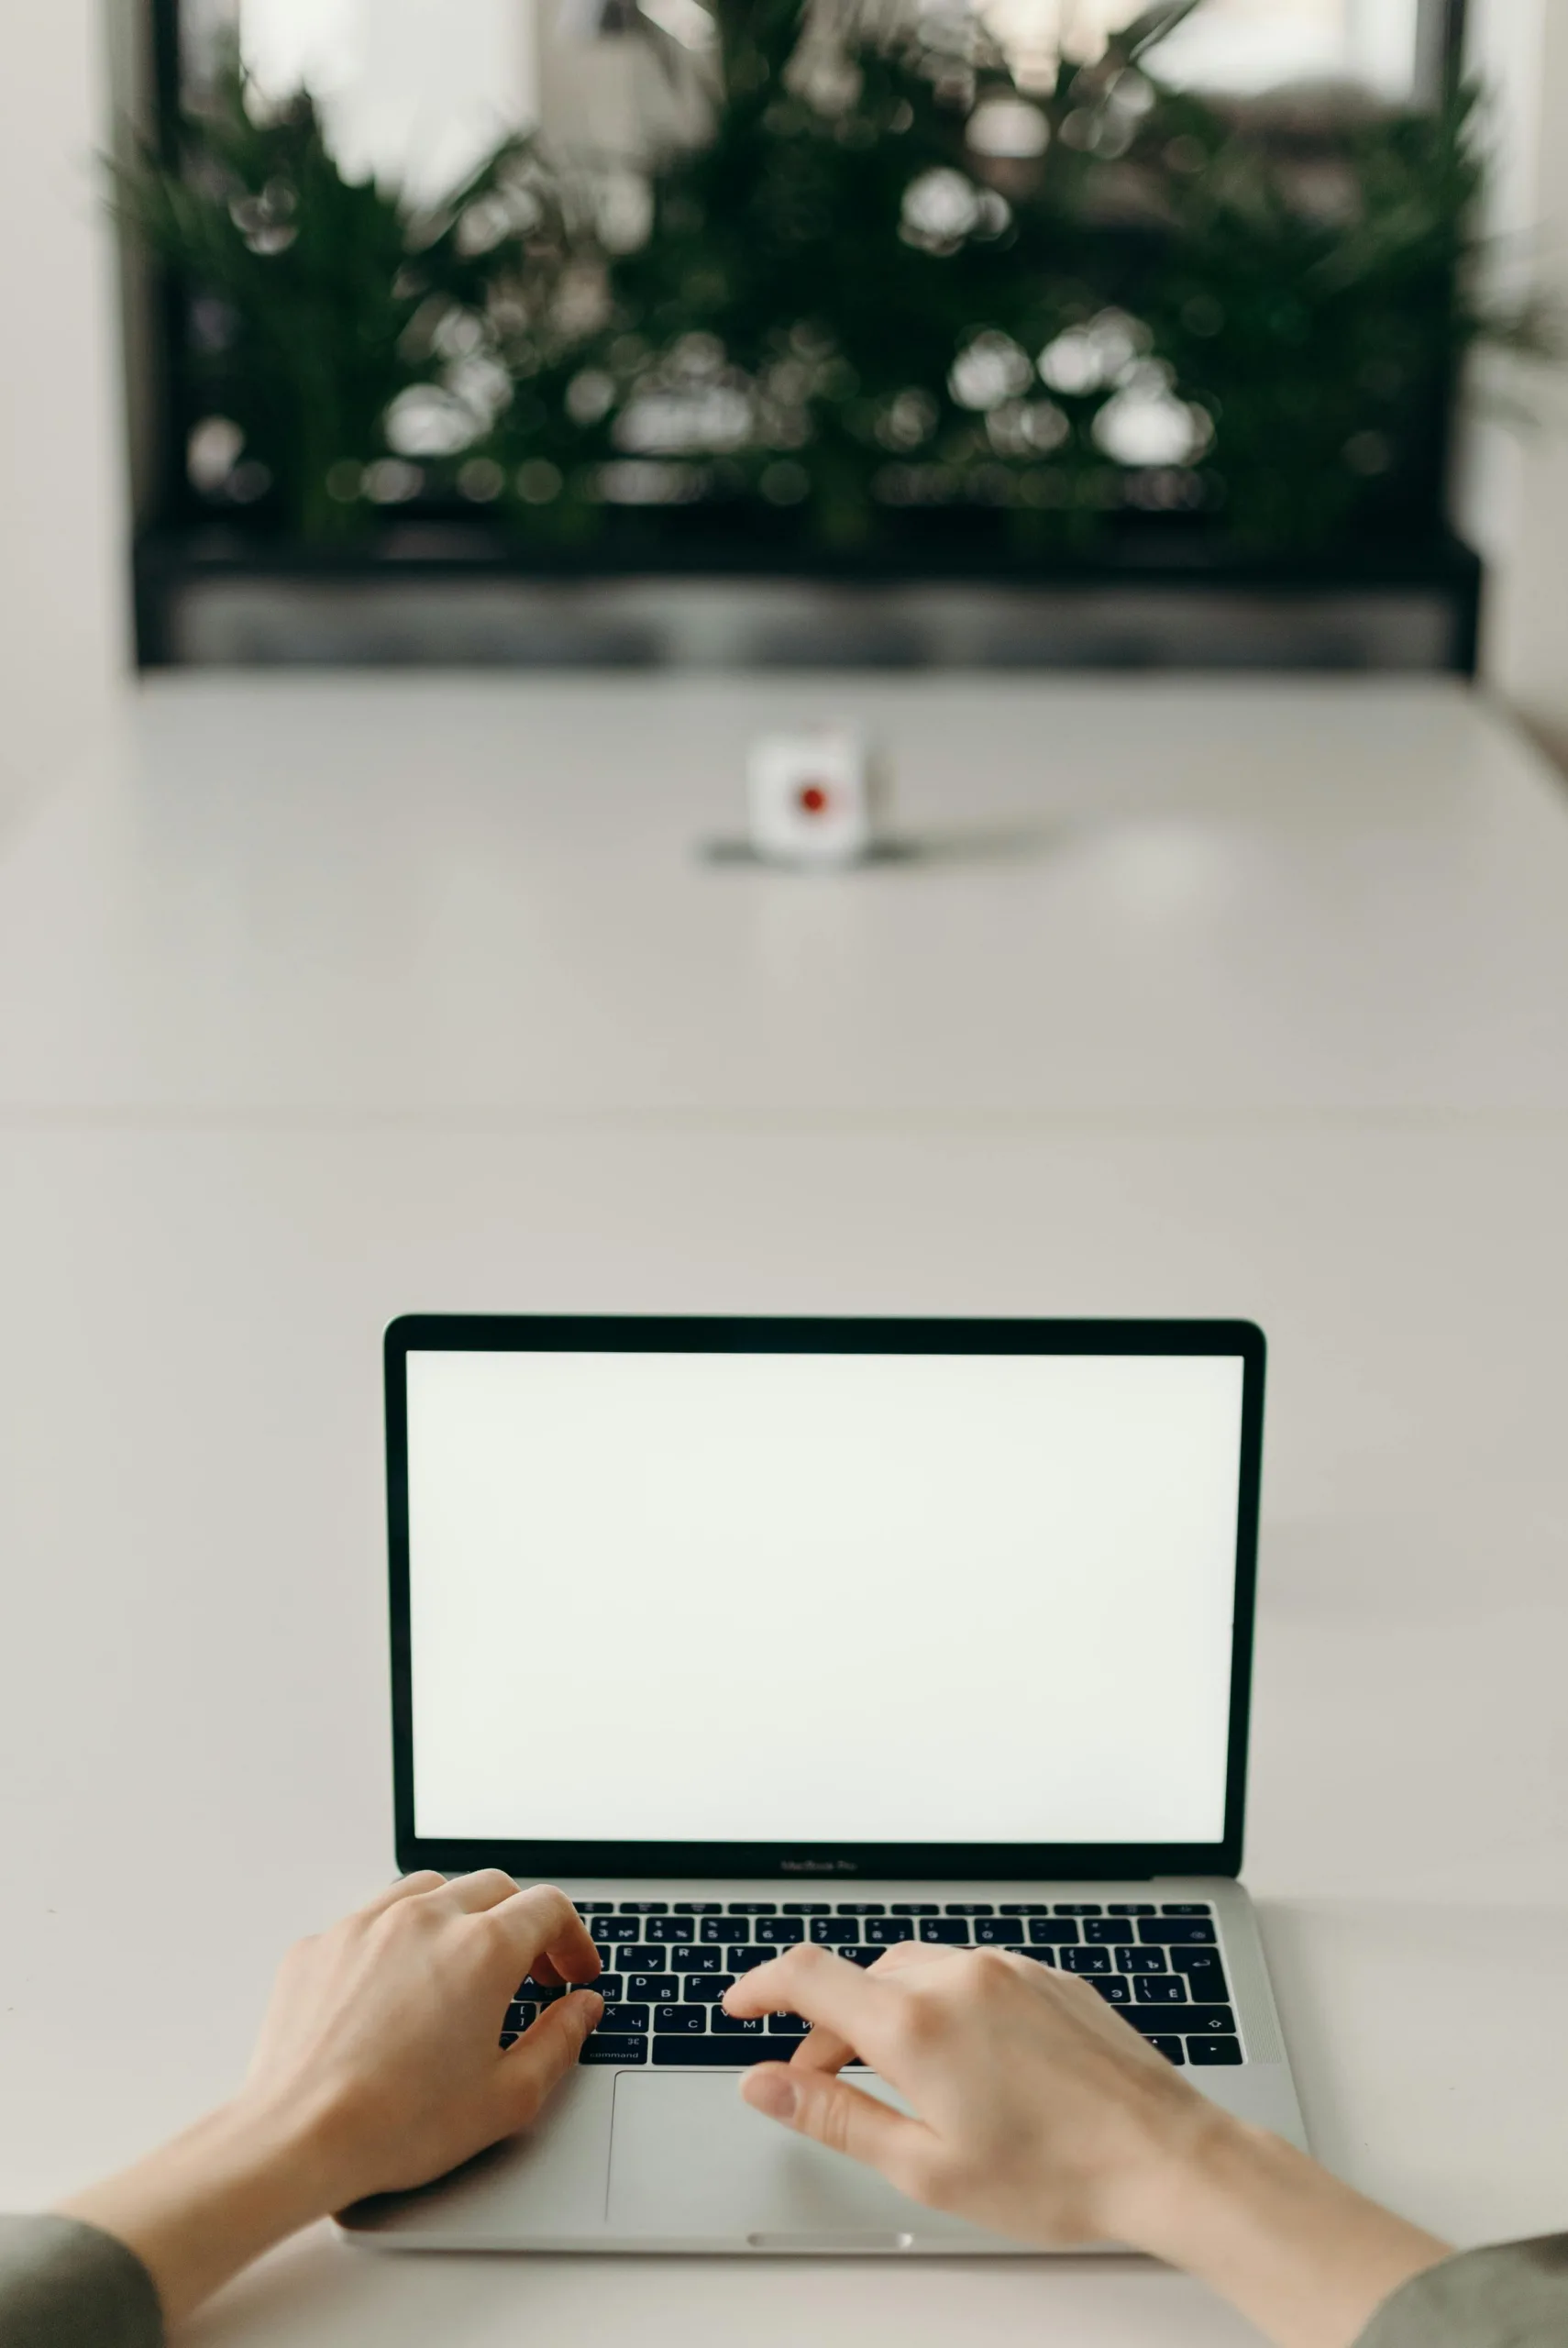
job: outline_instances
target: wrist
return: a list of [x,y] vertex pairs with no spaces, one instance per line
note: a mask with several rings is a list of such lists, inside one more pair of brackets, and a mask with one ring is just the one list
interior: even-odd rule
[[1104,2236],[1177,2265],[1187,2264],[1179,2245],[1194,2230],[1198,2211],[1224,2191],[1225,2179],[1246,2159],[1246,2139],[1255,2132],[1173,2074],[1130,2115],[1118,2158],[1109,2173],[1101,2210]]
[[1283,2139],[1239,2121],[1187,2088],[1192,2107],[1162,2133],[1156,2153],[1131,2179],[1121,2238],[1205,2281],[1285,2348],[1348,2348],[1391,2290],[1449,2254],[1447,2245],[1361,2195]]
[[247,2087],[211,2117],[210,2122],[228,2161],[251,2178],[263,2197],[293,2213],[296,2226],[332,2213],[359,2197],[365,2189],[364,2131],[348,2107],[348,2099],[330,2088],[278,2096]]
[[1121,2239],[1175,2265],[1192,2269],[1199,2265],[1207,2241],[1224,2224],[1257,2173],[1260,2157],[1271,2140],[1183,2084],[1182,2095],[1151,2132],[1143,2159],[1129,2167],[1121,2198]]
[[179,2320],[241,2266],[338,2205],[337,2171],[329,2142],[309,2110],[287,2113],[245,2090],[134,2166],[72,2198],[63,2210],[117,2238],[137,2255],[150,2275],[168,2324]]

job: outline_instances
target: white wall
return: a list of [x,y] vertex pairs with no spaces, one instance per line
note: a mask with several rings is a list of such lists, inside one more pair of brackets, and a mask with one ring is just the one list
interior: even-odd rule
[[473,171],[503,137],[537,118],[533,11],[522,0],[240,0],[238,17],[242,56],[261,89],[285,95],[304,84],[321,101],[333,151],[352,175],[373,173],[405,188],[421,201],[436,202]]
[[[1487,678],[1549,746],[1568,761],[1568,368],[1520,370],[1486,366],[1477,371],[1477,414],[1462,462],[1455,504],[1460,523],[1493,567],[1482,637]],[[1568,322],[1568,7],[1562,0],[1470,0],[1471,64],[1496,94],[1493,123],[1497,159],[1491,226],[1498,243],[1498,283],[1505,288],[1533,275]],[[1523,426],[1486,419],[1485,405],[1500,395],[1523,399],[1533,420]]]
[[52,0],[8,14],[6,72],[0,78],[0,817],[16,797],[43,785],[98,725],[126,662],[127,636],[117,307],[111,235],[102,216],[102,185],[93,159],[107,140],[104,30],[97,0]]

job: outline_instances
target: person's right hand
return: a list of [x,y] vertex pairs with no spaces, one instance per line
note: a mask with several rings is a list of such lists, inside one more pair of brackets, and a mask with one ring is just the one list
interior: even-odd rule
[[[802,1945],[736,1979],[723,2003],[737,2017],[792,2010],[814,2024],[788,2064],[760,2064],[744,2074],[741,2094],[760,2111],[876,2168],[912,2198],[1023,2241],[1051,2246],[1110,2241],[1150,2251],[1204,2277],[1284,2348],[1347,2348],[1390,2291],[1447,2254],[1445,2244],[1356,2194],[1288,2143],[1241,2122],[1196,2090],[1082,1981],[998,1949],[958,1952],[902,1944],[865,1972],[824,1948]],[[853,2051],[904,2096],[913,2117],[891,2109],[836,2076]]]
[[[738,2017],[793,2010],[816,2025],[788,2064],[754,2066],[740,2091],[758,2110],[878,2169],[911,2198],[1025,2241],[1052,2245],[1129,2238],[1140,2190],[1150,2171],[1182,2156],[1220,2116],[1086,1983],[1000,1950],[946,1951],[913,1944],[895,1947],[866,1972],[825,1950],[803,1944],[739,1977],[723,1998],[726,2010]],[[916,2116],[908,2118],[835,2076],[853,2052],[859,2054],[907,2099]]]

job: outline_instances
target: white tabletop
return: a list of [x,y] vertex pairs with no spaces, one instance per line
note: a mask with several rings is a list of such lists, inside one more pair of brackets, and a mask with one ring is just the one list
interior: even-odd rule
[[[1313,2141],[1344,2174],[1461,2240],[1568,2222],[1568,2046],[1556,2018],[1568,1968],[1568,1475],[1561,1330],[1568,1322],[1568,824],[1546,772],[1488,712],[1447,685],[531,682],[322,679],[161,683],[141,696],[112,750],[17,827],[0,853],[1,1757],[10,1859],[0,1887],[0,2206],[39,2201],[137,2150],[233,2082],[278,1949],[391,1872],[377,1335],[392,1312],[415,1308],[1250,1313],[1273,1341],[1249,1859]],[[372,2259],[315,2235],[226,2296],[197,2329],[215,2344],[596,2339],[914,2342],[1227,2342],[1253,2336],[1180,2280],[1135,2263],[969,2265]],[[739,753],[753,729],[844,713],[893,744],[916,861],[819,880],[700,863],[693,842],[735,830]]]

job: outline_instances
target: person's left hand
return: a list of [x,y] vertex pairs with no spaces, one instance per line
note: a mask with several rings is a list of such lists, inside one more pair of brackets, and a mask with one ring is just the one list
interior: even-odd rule
[[509,2050],[498,2045],[505,2008],[527,1975],[546,1984],[589,1984],[602,1968],[586,1926],[564,1894],[549,1886],[520,1890],[510,1877],[492,1868],[450,1881],[432,1873],[410,1876],[325,1933],[299,1943],[283,1960],[240,2101],[282,2113],[315,2115],[317,2142],[333,2176],[332,2205],[426,2182],[534,2121],[554,2086],[569,2072],[603,2009],[597,1992],[586,1991],[551,2002]]
[[409,1877],[323,1933],[297,1944],[282,1966],[247,2081],[234,2099],[131,2168],[65,2203],[63,2210],[120,2239],[150,2274],[167,2324],[175,2322],[251,2259],[303,2225],[364,2197],[426,2183],[534,2121],[602,2015],[602,1999],[587,1987],[552,2002],[508,2049],[499,2045],[507,2005],[526,1976],[546,1984],[589,1984],[602,1968],[587,1928],[563,1893],[548,1887],[520,1890],[508,1875],[488,1869],[450,1882],[434,1872]]

